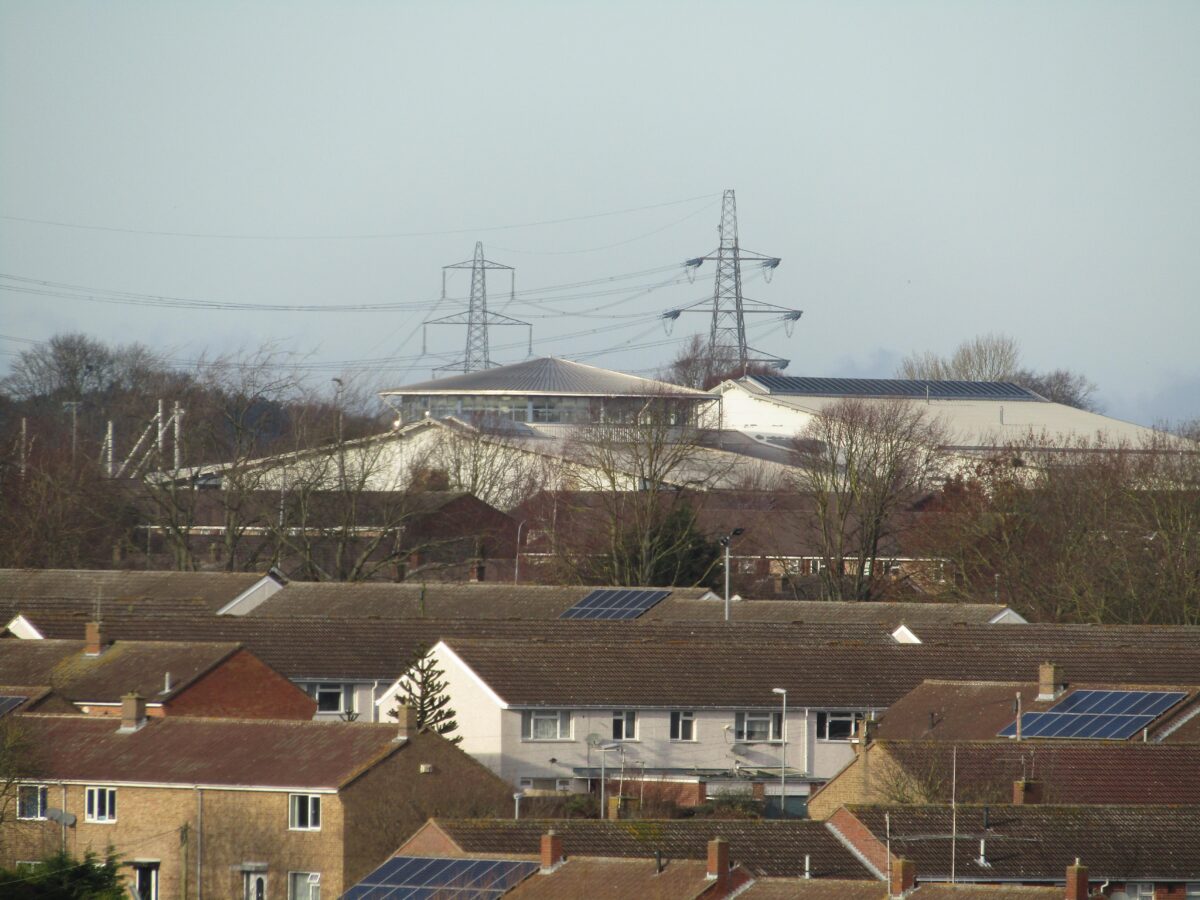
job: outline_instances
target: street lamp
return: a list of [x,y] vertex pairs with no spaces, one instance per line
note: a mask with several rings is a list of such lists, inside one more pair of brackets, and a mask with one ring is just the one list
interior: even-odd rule
[[725,573],[724,596],[724,621],[730,621],[730,548],[732,539],[744,533],[744,529],[739,527],[733,529],[729,534],[720,538],[719,543],[724,549],[724,565]]
[[782,818],[787,818],[786,803],[786,775],[787,753],[787,690],[782,688],[773,688],[772,692],[781,696],[782,705],[781,722],[781,736],[780,809]]
[[527,520],[523,520],[518,524],[516,538],[514,568],[514,584],[519,583],[520,547],[520,543],[522,530],[527,523]]
[[622,750],[621,744],[611,743],[606,745],[602,745],[597,748],[601,756],[601,762],[600,811],[601,819],[607,819],[606,798],[606,753],[617,750]]
[[523,796],[523,792],[516,792],[512,794],[514,802],[514,820],[519,820],[520,812],[520,802]]

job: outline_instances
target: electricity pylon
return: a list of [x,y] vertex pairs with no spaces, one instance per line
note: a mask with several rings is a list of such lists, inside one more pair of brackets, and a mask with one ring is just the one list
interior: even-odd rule
[[469,304],[467,311],[427,322],[426,326],[432,324],[467,324],[465,353],[461,360],[439,367],[436,371],[456,370],[464,373],[491,368],[493,364],[490,357],[488,325],[519,325],[529,328],[530,353],[532,353],[531,340],[532,326],[528,323],[497,313],[489,313],[487,307],[487,295],[486,274],[487,270],[506,270],[510,272],[510,297],[515,295],[515,271],[513,267],[489,261],[485,258],[481,241],[476,243],[473,259],[443,267],[442,300],[446,295],[446,271],[454,269],[471,269],[471,284]]
[[[724,191],[719,229],[720,246],[707,255],[690,259],[685,263],[686,267],[697,268],[705,261],[716,261],[717,267],[714,284],[708,351],[711,359],[730,351],[736,352],[738,366],[744,371],[750,363],[763,363],[776,368],[785,368],[790,361],[765,354],[748,346],[746,336],[745,315],[750,314],[774,314],[780,316],[789,335],[794,322],[801,317],[802,311],[750,299],[742,295],[742,261],[757,263],[761,266],[768,281],[782,259],[741,249],[738,238],[735,192],[730,189]],[[699,307],[708,301],[701,301],[693,306],[664,312],[664,318],[674,319],[684,310]]]

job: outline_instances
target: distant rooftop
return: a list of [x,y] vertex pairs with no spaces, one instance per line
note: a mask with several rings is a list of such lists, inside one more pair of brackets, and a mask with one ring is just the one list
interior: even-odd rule
[[866,379],[765,375],[751,375],[747,379],[772,394],[779,394],[842,397],[892,397],[949,400],[957,399],[1026,401],[1045,402],[1044,398],[1028,389],[1011,382],[1003,382],[909,379]]
[[557,358],[543,357],[495,368],[416,383],[381,392],[382,397],[422,394],[478,395],[482,394],[587,396],[606,397],[616,396],[651,397],[668,395],[678,397],[694,397],[698,400],[712,399],[710,394],[684,387]]

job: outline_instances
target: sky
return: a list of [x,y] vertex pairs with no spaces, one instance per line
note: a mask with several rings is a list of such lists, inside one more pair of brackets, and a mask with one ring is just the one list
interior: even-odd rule
[[[722,190],[736,189],[741,246],[782,259],[769,284],[758,266],[743,270],[747,297],[805,311],[790,337],[776,315],[749,317],[750,344],[791,361],[788,374],[888,377],[909,352],[951,352],[960,341],[991,332],[1015,338],[1030,369],[1071,368],[1095,381],[1106,413],[1143,424],[1200,418],[1200,53],[1200,4],[1193,2],[607,2],[77,2],[0,0],[0,372],[31,342],[78,330],[111,343],[142,342],[178,363],[267,346],[301,360],[315,383],[350,374],[393,386],[422,379],[463,354],[464,328],[421,324],[463,310],[470,273],[453,271],[442,301],[442,266],[471,258],[477,240],[490,260],[516,267],[514,301],[505,272],[490,273],[489,309],[533,324],[533,351],[644,374],[666,364],[690,333],[707,333],[714,269],[706,262],[689,282],[682,262],[716,248]],[[529,353],[525,327],[492,328],[492,360],[516,363]],[[665,321],[661,313],[696,303],[699,309]]]

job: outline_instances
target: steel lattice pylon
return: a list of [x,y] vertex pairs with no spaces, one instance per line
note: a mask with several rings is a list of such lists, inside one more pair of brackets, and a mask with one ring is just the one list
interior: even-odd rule
[[[469,372],[493,367],[490,355],[488,325],[521,325],[530,329],[530,344],[532,326],[528,323],[497,313],[489,313],[487,306],[487,293],[486,274],[487,270],[504,270],[515,273],[514,267],[489,261],[485,258],[482,243],[477,241],[473,259],[443,267],[442,299],[445,300],[446,282],[446,271],[453,269],[471,269],[471,283],[468,311],[426,322],[425,325],[466,324],[467,330],[465,353],[461,360],[439,367],[436,371],[451,370]],[[509,291],[511,296],[515,296],[515,274]]]
[[[780,258],[744,250],[739,246],[735,191],[724,190],[719,228],[720,243],[718,248],[707,255],[687,260],[687,267],[698,267],[705,261],[715,261],[717,267],[714,283],[708,351],[712,360],[729,353],[736,355],[738,364],[744,371],[750,363],[764,363],[776,368],[786,368],[788,360],[765,354],[747,345],[745,315],[755,313],[773,314],[782,317],[789,334],[793,323],[803,315],[801,311],[749,299],[742,294],[742,261],[752,261],[762,266],[768,275],[781,263]],[[681,312],[698,308],[701,304],[666,312],[663,317],[675,319]]]

